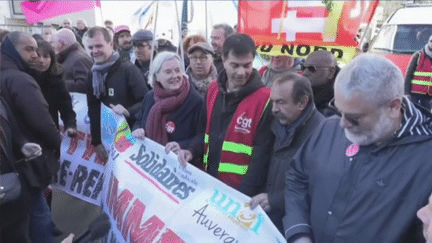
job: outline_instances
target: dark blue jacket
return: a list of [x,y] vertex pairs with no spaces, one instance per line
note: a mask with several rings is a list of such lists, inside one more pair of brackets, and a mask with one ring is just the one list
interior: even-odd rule
[[[198,93],[191,85],[189,94],[182,106],[175,112],[168,115],[167,122],[170,121],[174,122],[175,126],[175,131],[171,134],[167,134],[169,135],[168,140],[178,142],[182,149],[186,149],[189,145],[192,139],[196,134],[196,130],[201,110],[204,100]],[[141,111],[137,114],[136,121],[135,125],[133,130],[140,128],[145,128],[147,117],[151,109],[155,103],[154,96],[154,91],[152,90],[145,95]]]

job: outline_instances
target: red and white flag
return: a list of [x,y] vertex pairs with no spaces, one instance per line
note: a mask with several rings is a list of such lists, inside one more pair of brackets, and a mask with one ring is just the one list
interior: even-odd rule
[[[337,56],[340,60],[346,60],[353,55],[358,44],[355,39],[358,31],[362,23],[369,23],[372,18],[379,1],[330,1],[327,5],[320,1],[239,1],[239,31],[251,35],[258,46],[267,46],[263,49],[268,51],[270,44],[273,48],[267,54],[274,55],[306,56],[315,50],[326,49],[338,49],[343,53]],[[302,50],[295,50],[300,46]],[[344,58],[343,54],[350,54]],[[285,50],[281,47],[285,45]]]

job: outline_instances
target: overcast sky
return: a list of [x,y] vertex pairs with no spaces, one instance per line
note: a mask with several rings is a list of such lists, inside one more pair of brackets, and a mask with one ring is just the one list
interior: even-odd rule
[[[140,7],[149,5],[152,1],[102,1],[102,14],[104,20],[109,19],[113,21],[115,26],[123,24],[129,25],[133,32],[140,28],[138,18],[133,15]],[[208,32],[211,32],[211,27],[212,25],[224,22],[232,26],[237,25],[237,11],[232,1],[207,1],[208,17]],[[175,5],[175,1],[159,1],[158,15],[156,32],[167,32],[171,29],[175,32],[177,32],[176,16]],[[193,7],[193,20],[188,26],[191,34],[198,33],[205,35],[205,1],[199,0],[192,3]],[[181,13],[182,1],[177,1],[178,13],[181,18]],[[178,34],[174,32],[174,41],[176,41]],[[143,24],[142,29],[145,25],[146,19]],[[189,9],[189,16],[192,12]],[[189,0],[188,5],[192,4]]]

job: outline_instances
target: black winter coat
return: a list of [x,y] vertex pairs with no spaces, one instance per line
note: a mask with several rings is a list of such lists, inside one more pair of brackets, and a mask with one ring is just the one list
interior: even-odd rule
[[[196,130],[199,118],[203,103],[203,99],[191,85],[190,88],[189,94],[184,103],[180,106],[178,110],[172,113],[167,116],[167,122],[172,121],[175,125],[175,130],[172,134],[168,134],[168,140],[178,142],[181,148],[184,149],[188,148],[193,138],[196,134]],[[136,123],[134,127],[134,130],[138,128],[145,128],[146,123],[148,115],[151,109],[155,103],[154,96],[154,91],[152,90],[145,95],[141,111],[137,116]]]
[[64,129],[72,128],[76,128],[76,115],[73,109],[71,97],[62,78],[62,74],[50,75],[46,72],[41,74],[33,70],[32,75],[40,87],[43,95],[49,106],[49,111],[52,118],[58,129],[59,123],[59,112],[64,125]]
[[[5,174],[13,172],[16,172],[15,165],[16,160],[12,150],[15,148],[20,150],[27,141],[21,133],[21,132],[10,108],[1,96],[1,147],[2,149],[0,165],[0,174]],[[20,176],[21,182],[21,194],[17,200],[7,203],[0,203],[0,230],[6,226],[25,219],[30,210],[30,194],[27,186],[24,182],[24,178]]]
[[69,92],[87,93],[86,92],[89,75],[91,72],[91,67],[93,66],[93,62],[82,47],[77,42],[58,54],[57,56],[58,61],[61,65],[63,70],[63,78],[67,88]]
[[88,113],[90,120],[90,126],[92,138],[92,144],[95,146],[101,144],[101,134],[100,130],[101,126],[100,121],[100,117],[101,101],[108,107],[111,104],[115,105],[120,104],[128,110],[130,116],[127,120],[130,127],[133,127],[135,120],[135,116],[141,107],[143,98],[148,90],[146,86],[144,78],[139,69],[129,61],[126,61],[119,58],[110,68],[105,79],[105,95],[99,99],[93,95],[92,78],[92,73],[90,73],[88,85],[87,101],[88,105]]
[[404,242],[423,242],[421,222],[416,216],[416,212],[427,203],[432,187],[432,164],[430,160],[432,156],[431,114],[427,111],[416,108],[411,103],[408,108],[405,98],[402,126],[392,139],[380,145],[359,146],[359,151],[345,136],[344,130],[339,124],[340,118],[334,116],[327,119],[321,125],[299,150],[295,156],[286,178],[285,205],[286,215],[283,219],[286,239],[294,237],[297,234],[311,234],[317,243],[338,242],[363,243]]
[[18,169],[26,179],[26,181],[31,187],[44,188],[51,183],[52,176],[54,176],[59,168],[59,160],[61,137],[59,132],[49,112],[48,105],[44,98],[40,88],[35,79],[19,68],[12,59],[7,56],[2,54],[1,59],[1,85],[2,95],[13,111],[16,119],[21,130],[30,141],[41,145],[42,149],[43,155],[27,163],[21,163]]
[[[312,102],[305,111],[292,126],[289,134],[285,141],[281,141],[281,134],[277,127],[279,122],[277,119],[273,120],[271,128],[274,136],[273,149],[267,153],[264,157],[260,158],[263,166],[268,165],[268,170],[264,169],[253,171],[249,170],[247,175],[243,180],[242,185],[239,189],[240,192],[252,197],[257,195],[262,192],[267,193],[271,210],[267,213],[273,223],[283,235],[283,225],[282,220],[285,213],[285,202],[284,198],[285,182],[285,177],[293,157],[301,146],[325,118],[315,107]],[[264,187],[263,191],[259,190]]]

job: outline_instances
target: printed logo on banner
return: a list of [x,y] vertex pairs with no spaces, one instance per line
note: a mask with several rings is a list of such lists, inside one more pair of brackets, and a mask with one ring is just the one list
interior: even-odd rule
[[250,130],[252,122],[252,118],[248,118],[244,116],[245,114],[245,112],[243,112],[237,119],[236,121],[237,123],[234,128],[235,131],[238,132],[245,134],[248,134],[252,132]]
[[264,222],[265,217],[260,213],[255,213],[250,209],[249,205],[228,197],[225,193],[220,192],[218,189],[214,189],[214,193],[210,199],[210,205],[216,208],[220,212],[224,215],[228,217],[236,224],[246,231],[250,230],[257,235],[259,235],[259,231],[262,226]]
[[114,141],[114,145],[117,151],[122,152],[126,151],[131,146],[137,142],[131,132],[126,120],[124,120],[120,126],[117,129]]

